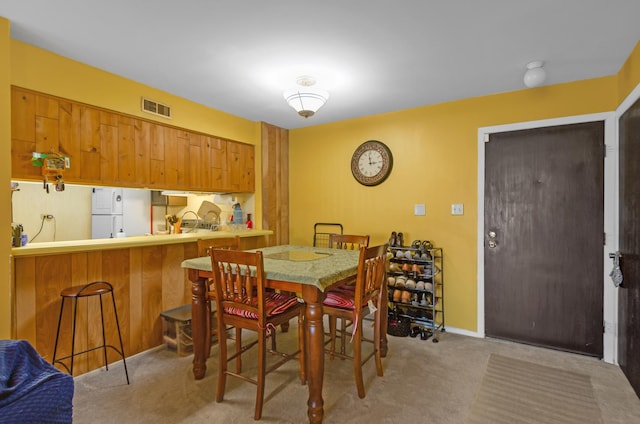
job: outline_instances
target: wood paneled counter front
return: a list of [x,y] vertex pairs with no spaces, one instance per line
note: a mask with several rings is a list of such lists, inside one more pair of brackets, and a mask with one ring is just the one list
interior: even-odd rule
[[[197,239],[240,235],[242,249],[265,247],[270,230],[249,230],[235,232],[211,232],[109,239],[35,243],[12,249],[14,273],[13,338],[28,340],[47,361],[52,359],[60,305],[60,291],[66,287],[98,280],[110,281],[114,288],[126,357],[163,344],[160,312],[191,303],[191,286],[184,270],[180,266],[183,260],[197,257]],[[80,299],[76,335],[76,351],[83,350],[88,346],[96,346],[101,340],[99,299]],[[75,358],[74,374],[78,375],[103,366],[99,350]],[[72,308],[66,308],[63,320],[59,356],[70,354],[72,318]],[[105,320],[107,343],[115,344],[117,334],[110,303],[105,301]],[[116,361],[119,357],[113,352],[109,352],[109,361]]]

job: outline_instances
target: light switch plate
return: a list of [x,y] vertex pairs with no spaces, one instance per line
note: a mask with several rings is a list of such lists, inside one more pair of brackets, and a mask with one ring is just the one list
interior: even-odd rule
[[426,209],[425,204],[415,204],[414,207],[414,215],[417,216],[422,216],[426,215]]
[[463,215],[464,213],[464,208],[462,203],[458,203],[456,204],[452,204],[451,207],[451,214],[454,215]]

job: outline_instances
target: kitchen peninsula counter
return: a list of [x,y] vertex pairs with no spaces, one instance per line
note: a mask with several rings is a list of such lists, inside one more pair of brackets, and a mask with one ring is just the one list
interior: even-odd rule
[[178,234],[135,236],[119,238],[96,239],[29,243],[25,246],[12,248],[12,253],[14,257],[55,254],[126,248],[177,244],[195,242],[199,239],[206,239],[241,236],[241,245],[247,249],[261,246],[252,246],[256,240],[244,240],[248,238],[263,237],[274,233],[270,230],[253,230],[227,231],[186,232]]
[[[13,288],[12,305],[13,323],[12,338],[28,340],[49,363],[53,353],[61,301],[60,292],[67,287],[81,285],[100,280],[108,281],[113,285],[126,357],[164,344],[161,312],[191,303],[191,284],[181,264],[183,260],[198,257],[197,240],[201,238],[216,238],[239,235],[241,249],[253,249],[267,246],[272,230],[249,230],[204,232],[105,239],[33,243],[12,249]],[[97,298],[79,300],[76,335],[76,350],[94,346],[101,342],[100,304]],[[101,351],[97,350],[74,359],[74,376],[105,366]],[[72,308],[65,307],[61,328],[62,332],[58,350],[60,356],[69,355],[71,348]],[[110,298],[104,301],[107,344],[117,345],[117,335]],[[120,360],[119,356],[108,348],[109,362]]]

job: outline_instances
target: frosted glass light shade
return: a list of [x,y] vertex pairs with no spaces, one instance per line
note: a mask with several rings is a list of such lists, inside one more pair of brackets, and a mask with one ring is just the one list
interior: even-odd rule
[[325,104],[329,96],[329,93],[323,90],[312,87],[297,87],[292,89],[288,90],[283,93],[285,99],[289,105],[297,111],[299,115],[307,118],[314,115],[317,110]]
[[524,82],[525,86],[530,88],[537,87],[541,85],[545,82],[546,78],[546,72],[543,68],[544,63],[541,61],[534,61],[527,64],[527,70],[524,76]]

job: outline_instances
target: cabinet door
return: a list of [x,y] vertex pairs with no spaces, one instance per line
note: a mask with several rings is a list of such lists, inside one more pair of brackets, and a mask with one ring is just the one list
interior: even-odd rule
[[212,176],[211,183],[212,187],[219,187],[223,190],[228,190],[229,187],[227,145],[227,141],[217,138],[211,138],[211,156]]
[[150,177],[149,186],[164,186],[165,180],[165,158],[166,158],[164,141],[164,128],[158,124],[150,124],[149,133],[150,141],[149,139],[150,153]]
[[136,183],[141,184],[149,184],[151,179],[150,162],[150,143],[151,123],[142,120],[136,119],[135,122],[135,159],[136,179]]
[[110,182],[116,184],[119,182],[119,170],[118,166],[119,154],[118,146],[119,144],[118,129],[119,131],[117,115],[105,112],[101,112],[100,135],[100,177],[103,182]]
[[238,192],[253,192],[255,189],[254,150],[254,146],[235,142],[228,142],[227,148],[228,166],[229,183],[231,191]]
[[79,163],[82,181],[101,183],[101,143],[100,120],[100,110],[85,106],[80,106],[80,157]]
[[201,162],[203,153],[202,142],[202,137],[200,134],[192,133],[189,136],[189,161],[188,165],[189,187],[193,189],[199,189],[203,186],[200,162]]
[[121,116],[118,121],[118,135],[117,139],[118,145],[117,150],[118,154],[117,158],[118,178],[121,183],[127,184],[131,184],[135,183],[137,179],[136,174],[136,159],[135,136],[135,120],[127,117]]
[[58,113],[59,120],[58,124],[59,132],[59,152],[70,158],[71,166],[65,172],[65,179],[73,179],[78,180],[82,178],[81,152],[80,114],[81,110],[80,106],[71,102],[59,100],[58,104],[59,108]]

